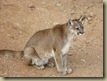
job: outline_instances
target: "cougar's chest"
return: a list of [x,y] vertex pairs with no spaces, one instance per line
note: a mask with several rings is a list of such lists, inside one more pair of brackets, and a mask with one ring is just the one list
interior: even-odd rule
[[71,38],[71,36],[69,37],[67,38],[69,39],[65,40],[65,43],[61,51],[62,51],[63,55],[64,54],[68,53],[70,47],[73,39],[73,35]]
[[63,54],[66,54],[68,52],[71,45],[71,42],[67,42],[63,47],[61,51],[62,51]]

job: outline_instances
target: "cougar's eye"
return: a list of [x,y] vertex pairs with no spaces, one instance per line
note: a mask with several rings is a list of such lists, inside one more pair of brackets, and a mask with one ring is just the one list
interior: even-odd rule
[[76,30],[79,30],[79,28],[76,28]]

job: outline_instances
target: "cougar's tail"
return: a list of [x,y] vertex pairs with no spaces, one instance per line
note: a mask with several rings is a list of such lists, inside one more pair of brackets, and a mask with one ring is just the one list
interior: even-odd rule
[[0,50],[0,57],[4,57],[2,56],[6,57],[10,57],[13,58],[11,57],[16,58],[22,58],[24,54],[23,51],[19,51],[9,50]]

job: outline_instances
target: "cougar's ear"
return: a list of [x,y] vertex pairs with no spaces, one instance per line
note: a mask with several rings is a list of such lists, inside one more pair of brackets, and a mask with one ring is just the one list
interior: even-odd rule
[[68,25],[71,26],[73,26],[74,25],[72,20],[70,18],[68,21]]

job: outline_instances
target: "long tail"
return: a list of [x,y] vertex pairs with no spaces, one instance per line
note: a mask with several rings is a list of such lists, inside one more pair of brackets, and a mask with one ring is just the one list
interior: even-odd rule
[[5,57],[11,57],[16,58],[14,57],[18,58],[22,58],[24,54],[23,51],[19,51],[9,50],[0,50],[0,57],[4,56]]

